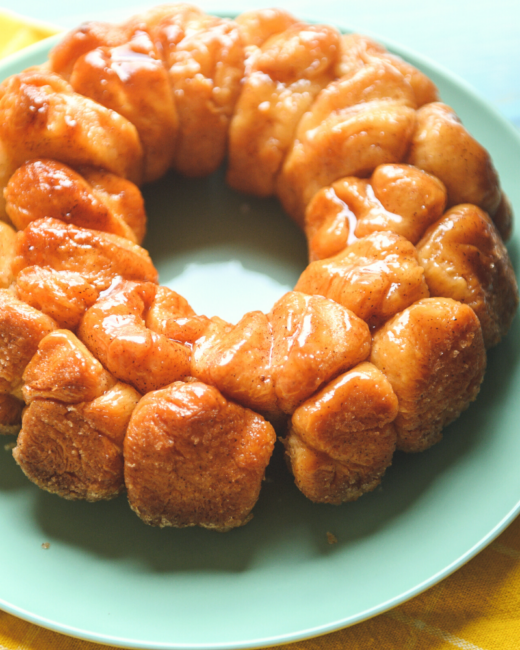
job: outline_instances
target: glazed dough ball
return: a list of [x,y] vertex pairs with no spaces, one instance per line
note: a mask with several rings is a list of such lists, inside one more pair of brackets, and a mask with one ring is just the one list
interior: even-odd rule
[[164,175],[171,165],[173,160],[178,127],[178,117],[167,72],[159,55],[147,32],[137,30],[126,43],[113,47],[99,47],[84,54],[75,62],[70,78],[70,83],[75,91],[122,115],[136,127],[143,149],[144,159],[143,182],[150,182],[158,179]]
[[12,265],[15,254],[16,232],[6,223],[0,221],[0,288],[6,288],[10,286],[13,280]]
[[360,237],[376,230],[386,229],[401,235],[413,243],[417,243],[427,228],[441,217],[445,210],[447,199],[446,189],[441,181],[435,177],[412,166],[400,164],[378,166],[372,175],[370,182],[375,198],[387,213],[394,214],[401,218],[379,221],[378,216],[369,213],[365,215],[355,233]]
[[265,9],[254,10],[240,14],[235,20],[239,27],[241,37],[246,53],[254,52],[258,48],[269,38],[274,35],[283,32],[298,21],[291,14],[281,9],[269,8]]
[[16,169],[18,167],[9,154],[7,149],[0,138],[0,223],[5,222],[9,224],[11,223],[5,208],[5,198],[2,190],[7,186],[9,179]]
[[120,115],[81,95],[75,93],[70,85],[56,74],[37,70],[28,70],[5,80],[0,87],[0,137],[7,155],[16,167],[34,158],[51,158],[76,168],[83,165],[90,165],[103,168],[138,184],[142,178],[142,149],[136,129],[130,122]]
[[287,152],[293,141],[296,128],[302,116],[310,107],[319,91],[333,80],[333,69],[339,45],[338,31],[328,26],[296,23],[283,32],[268,39],[251,58],[248,65],[248,72],[230,125],[229,136],[229,157],[226,180],[229,185],[235,189],[259,196],[271,196],[275,191],[275,180]]
[[83,55],[101,46],[114,47],[126,43],[134,30],[132,26],[127,24],[118,25],[97,21],[88,21],[67,33],[63,38],[49,53],[49,69],[69,81],[75,62]]
[[321,190],[313,197],[306,210],[304,227],[309,243],[309,255],[311,261],[322,259],[338,254],[357,239],[374,232],[390,231],[402,236],[416,244],[429,226],[442,217],[446,204],[446,191],[442,183],[434,177],[409,165],[390,164],[378,166],[369,180],[346,177]]
[[29,266],[18,273],[14,289],[18,298],[29,305],[49,316],[57,323],[60,328],[75,330],[87,309],[94,304],[100,292],[79,273],[70,271],[57,271],[37,266]]
[[238,25],[234,22],[207,15],[192,5],[163,5],[135,17],[131,23],[147,30],[162,58],[168,72],[179,120],[179,127],[173,165],[176,170],[187,176],[204,176],[216,170],[225,156],[229,125],[240,90],[244,71],[244,52]]
[[226,399],[216,389],[199,382],[187,383],[176,382],[170,386],[145,396],[134,411],[124,443],[125,481],[131,507],[145,522],[152,525],[184,527],[196,525],[223,531],[245,524],[251,517],[251,511],[258,498],[265,471],[273,450],[276,437],[273,428],[261,416]]
[[370,333],[365,323],[338,304],[319,296],[307,296],[301,293],[289,292],[275,304],[270,313],[252,312],[246,314],[236,326],[212,325],[193,348],[192,367],[193,375],[218,388],[224,395],[260,412],[278,426],[283,420],[283,415],[288,414],[326,382],[366,358],[370,351]]
[[193,376],[208,384],[216,387],[224,396],[258,412],[276,424],[280,415],[277,405],[271,367],[272,332],[267,316],[259,311],[248,312],[235,326],[219,320],[213,321],[201,338],[197,340],[193,348],[191,371]]
[[213,321],[205,316],[198,316],[186,300],[179,294],[164,286],[158,286],[152,303],[146,313],[145,318],[146,327],[174,341],[191,346],[202,336]]
[[105,370],[101,364],[74,334],[68,330],[58,329],[45,336],[40,342],[37,351],[26,368],[23,375],[24,385],[22,390],[24,399],[27,405],[36,399],[53,399],[67,403],[89,402],[104,394],[116,384],[116,380]]
[[13,455],[28,478],[41,488],[69,499],[85,499],[89,501],[112,498],[123,490],[123,461],[122,452],[123,440],[131,414],[141,396],[131,387],[117,381],[69,330],[56,330],[41,340],[36,353],[24,371],[23,397],[28,406],[24,414],[22,427]]
[[415,127],[415,97],[410,85],[396,68],[383,61],[375,61],[363,67],[351,77],[344,77],[330,84],[320,94],[312,106],[299,123],[293,145],[287,156],[277,181],[277,192],[284,208],[299,224],[303,224],[305,208],[314,195],[322,188],[345,176],[368,176],[379,164],[399,162],[404,158]]
[[501,236],[505,239],[510,237],[512,226],[512,212],[506,197],[501,190],[497,173],[488,152],[467,131],[451,107],[441,103],[433,103],[422,107],[417,112],[417,122],[407,159],[409,163],[434,175],[444,183],[448,192],[448,207],[464,203],[475,204],[488,213],[495,221]]
[[128,422],[140,396],[132,387],[118,383],[103,395],[90,402],[66,403],[50,399],[38,399],[33,401],[24,412],[21,429],[13,455],[15,459],[29,479],[42,489],[68,499],[83,499],[89,501],[96,501],[113,498],[124,490],[122,446]]
[[0,394],[6,394],[13,393],[16,397],[21,397],[22,376],[27,365],[36,352],[40,341],[48,334],[57,328],[54,320],[18,299],[8,289],[0,289]]
[[413,66],[399,57],[387,52],[383,46],[366,36],[358,34],[346,34],[341,37],[340,55],[336,71],[338,77],[350,75],[375,59],[381,59],[393,65],[405,78],[413,89],[417,106],[436,101],[438,100],[438,92],[436,86],[428,77]]
[[417,302],[398,314],[375,333],[370,361],[384,373],[390,382],[399,400],[399,412],[395,421],[398,449],[410,452],[423,451],[440,440],[442,436],[442,429],[459,416],[477,396],[483,378],[486,365],[486,354],[479,321],[471,308],[449,298],[428,298]]
[[147,328],[145,322],[145,315],[155,297],[156,285],[151,283],[136,283],[123,280],[119,278],[114,283],[85,314],[78,329],[78,336],[92,352],[115,377],[133,386],[142,394],[160,388],[180,379],[185,379],[190,373],[190,352],[189,348]]
[[440,221],[429,229],[417,247],[419,257],[431,295],[449,297],[469,305],[474,310],[480,321],[486,348],[496,345],[507,332],[518,307],[518,286],[508,253],[498,232],[488,215],[476,206],[467,204],[457,206],[448,211]]
[[95,199],[104,204],[114,218],[127,226],[130,231],[126,237],[131,241],[141,245],[146,233],[147,220],[143,198],[139,189],[136,185],[121,177],[99,168],[83,167],[79,170],[88,184]]
[[30,223],[38,219],[51,216],[74,225],[111,233],[124,237],[135,243],[140,243],[144,237],[146,226],[146,216],[142,197],[137,187],[132,183],[123,178],[102,170],[82,168],[82,176],[63,163],[47,159],[32,160],[19,167],[10,179],[4,193],[6,201],[6,211],[16,228],[22,230]]
[[301,275],[294,289],[311,295],[322,295],[341,304],[369,324],[370,328],[375,328],[416,301],[429,295],[422,268],[419,266],[417,251],[409,241],[391,232],[377,232],[356,241],[339,254],[328,259],[312,262]]
[[274,384],[279,408],[286,414],[292,413],[297,406],[334,377],[364,360],[369,354],[371,342],[369,327],[351,312],[335,302],[321,296],[311,296],[295,291],[286,293],[273,307],[268,316],[273,333],[272,364]]
[[396,442],[396,433],[392,422],[398,413],[398,403],[389,381],[374,365],[364,362],[340,376],[300,406],[293,414],[288,435],[284,442],[288,459],[298,487],[308,498],[315,502],[339,504],[345,501],[353,501],[366,492],[373,490],[380,482],[385,471],[391,462]]
[[15,276],[22,270],[28,267],[37,266],[58,271],[71,271],[79,274],[98,291],[108,288],[116,276],[121,276],[129,280],[157,283],[157,273],[146,250],[119,236],[66,224],[54,218],[44,218],[30,223],[24,230],[17,233],[16,254],[12,267]]

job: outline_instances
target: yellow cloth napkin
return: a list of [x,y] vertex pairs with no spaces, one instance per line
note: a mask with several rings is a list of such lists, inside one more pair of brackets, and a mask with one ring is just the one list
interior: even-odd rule
[[0,9],[0,59],[61,31],[59,28],[47,24],[29,20],[12,12]]
[[[520,519],[517,519],[497,540],[470,562],[442,582],[417,597],[394,609],[370,620],[340,631],[313,639],[288,645],[278,646],[278,650],[450,650],[457,647],[466,650],[520,650]],[[41,628],[0,611],[0,650],[117,650],[111,646],[94,644],[64,636]],[[11,13],[0,10],[0,58],[60,31],[54,27],[38,24]]]

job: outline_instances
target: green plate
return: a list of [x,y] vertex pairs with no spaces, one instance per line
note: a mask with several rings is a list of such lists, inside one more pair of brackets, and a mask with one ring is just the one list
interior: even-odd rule
[[[520,334],[517,320],[506,340],[489,354],[489,369],[478,401],[448,430],[442,443],[419,455],[397,454],[379,489],[356,502],[338,507],[315,505],[306,500],[293,485],[277,449],[251,523],[225,535],[197,529],[155,529],[147,527],[129,510],[124,497],[108,503],[92,504],[65,501],[37,489],[26,480],[9,453],[0,447],[0,487],[1,551],[0,606],[15,615],[60,632],[85,639],[132,648],[193,649],[255,648],[319,635],[366,619],[393,607],[438,582],[479,552],[511,522],[520,509],[519,434]],[[274,201],[258,201],[229,191],[218,173],[206,180],[186,181],[172,175],[145,190],[151,222],[147,243],[165,284],[179,288],[198,310],[234,319],[251,308],[268,309],[276,297],[292,285],[305,265],[305,241]],[[518,212],[520,208],[520,141],[516,132],[459,80],[418,56],[393,45],[392,49],[428,73],[439,86],[443,100],[454,106],[472,133],[491,151],[504,186]],[[45,59],[50,45],[46,41],[0,65],[0,74],[4,77]],[[518,238],[509,245],[514,262],[518,257]],[[339,539],[336,545],[327,544],[327,531]]]

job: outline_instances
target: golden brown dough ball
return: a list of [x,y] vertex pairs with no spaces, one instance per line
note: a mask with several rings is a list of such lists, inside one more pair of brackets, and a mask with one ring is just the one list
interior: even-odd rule
[[497,227],[503,239],[509,239],[512,227],[512,212],[508,201],[500,187],[498,176],[488,152],[468,133],[451,107],[441,103],[431,103],[417,110],[417,123],[406,161],[436,176],[444,183],[448,192],[448,208],[463,203],[475,204],[488,213],[496,222]]
[[440,218],[444,212],[447,200],[446,189],[441,181],[434,176],[412,166],[400,164],[378,166],[372,175],[370,182],[375,199],[379,201],[387,213],[396,214],[400,219],[390,220],[387,227],[387,223],[379,224],[376,216],[373,220],[369,213],[365,216],[359,230],[359,236],[364,236],[376,228],[387,229],[403,236],[415,245],[429,226]]
[[97,200],[105,205],[114,218],[123,223],[130,229],[127,238],[136,243],[141,245],[146,233],[147,220],[143,198],[139,189],[134,183],[100,168],[88,167],[80,167],[80,172],[88,184],[93,195]]
[[353,501],[366,492],[373,490],[380,482],[385,470],[391,463],[396,441],[396,433],[392,422],[398,413],[398,401],[388,380],[375,366],[366,362],[353,368],[330,383],[299,407],[293,414],[288,435],[284,441],[287,457],[298,487],[308,498],[315,502],[339,504],[345,501]]
[[347,34],[342,36],[341,41],[340,55],[336,71],[338,77],[352,74],[364,65],[368,64],[375,59],[381,59],[393,65],[405,78],[410,84],[414,92],[416,103],[418,107],[438,100],[438,92],[436,86],[428,77],[413,66],[399,57],[386,51],[384,47],[366,36],[358,34]]
[[368,176],[379,164],[399,162],[404,158],[415,127],[415,96],[410,85],[396,68],[380,59],[362,67],[352,76],[347,76],[331,83],[321,92],[309,111],[302,118],[298,126],[294,143],[287,156],[277,181],[277,193],[284,208],[299,224],[303,224],[305,209],[312,197],[322,188],[345,176]]
[[0,221],[0,288],[6,288],[10,286],[13,280],[12,264],[15,254],[16,233],[13,228],[6,223]]
[[37,351],[26,368],[23,375],[24,385],[22,390],[25,402],[29,403],[36,399],[53,399],[68,403],[89,402],[104,394],[115,385],[116,381],[76,336],[68,330],[58,329],[45,336],[40,342]]
[[153,301],[146,313],[145,318],[146,327],[153,331],[163,335],[170,339],[186,345],[191,346],[202,336],[212,321],[207,317],[197,315],[185,298],[165,286],[158,286]]
[[57,328],[54,320],[18,299],[8,289],[0,289],[0,394],[14,393],[16,397],[21,397],[22,376],[27,365],[36,352],[40,341],[48,334]]
[[129,282],[119,278],[84,315],[78,330],[78,336],[111,373],[120,380],[130,384],[143,394],[160,388],[177,380],[184,379],[190,374],[190,352],[189,348],[147,328],[145,322],[145,316],[155,297],[156,285],[152,283],[139,283]]
[[149,32],[156,47],[161,54],[168,73],[179,120],[179,129],[176,143],[173,167],[182,174],[197,177],[206,175],[216,170],[225,156],[228,128],[239,93],[244,72],[244,52],[238,25],[234,22],[205,14],[199,9],[190,5],[181,4],[162,6],[135,17],[130,23],[142,26]]
[[146,250],[119,236],[66,224],[59,220],[51,218],[44,218],[30,223],[24,230],[17,233],[16,252],[12,267],[15,276],[22,270],[28,267],[37,266],[58,271],[71,271],[79,274],[91,285],[99,291],[108,288],[116,276],[121,276],[126,279],[144,282],[157,282],[157,273]]
[[360,204],[362,209],[370,209],[366,194],[367,180],[350,177],[337,181],[332,185],[323,188],[316,193],[305,210],[304,230],[307,238],[309,261],[311,262],[331,257],[340,253],[357,239],[355,233],[358,222],[358,217],[351,207],[353,198]]
[[390,382],[399,400],[399,412],[395,421],[397,433],[397,448],[411,452],[423,451],[440,440],[442,436],[442,429],[458,417],[478,395],[486,365],[486,356],[481,327],[477,317],[471,308],[449,298],[428,298],[417,302],[398,314],[375,333],[370,361],[384,373]]
[[144,30],[148,32],[157,48],[162,53],[163,59],[167,61],[171,51],[175,49],[177,45],[186,35],[202,29],[207,26],[215,23],[218,19],[203,12],[199,7],[186,3],[165,3],[153,7],[135,15],[127,22],[127,28],[131,30]]
[[22,427],[13,455],[26,475],[41,488],[69,499],[85,499],[89,501],[112,498],[123,490],[123,440],[131,414],[141,396],[130,386],[119,383],[70,331],[57,329],[41,340],[36,353],[25,370],[23,394],[28,407],[24,413]]
[[128,180],[105,171],[91,168],[82,168],[82,175],[64,164],[53,160],[41,159],[28,162],[19,167],[10,179],[4,192],[6,203],[6,211],[13,223],[19,230],[23,230],[29,223],[38,219],[51,216],[68,223],[83,227],[111,233],[124,237],[135,243],[140,243],[144,237],[146,225],[146,217],[143,200],[137,187]]
[[141,400],[131,419],[124,445],[125,467],[125,479],[131,508],[147,523],[152,525],[183,527],[196,525],[221,531],[225,531],[244,524],[251,518],[251,511],[258,498],[263,477],[273,449],[276,437],[272,426],[254,412],[228,401],[214,388],[199,382],[187,383],[176,382],[170,386],[147,395]]
[[64,37],[49,53],[49,65],[51,70],[68,80],[71,74],[77,59],[88,52],[102,46],[113,47],[124,44],[131,36],[133,28],[127,24],[119,25],[97,21],[89,21],[70,31]]
[[16,167],[31,159],[40,158],[52,158],[76,168],[83,165],[90,165],[103,168],[138,184],[142,178],[142,148],[135,127],[122,116],[75,92],[69,84],[56,74],[37,70],[27,70],[8,79],[0,85],[0,136],[7,156]]
[[431,295],[449,297],[469,305],[474,310],[480,321],[486,348],[496,345],[507,332],[518,307],[518,287],[513,268],[506,248],[494,224],[485,212],[473,205],[466,204],[457,206],[448,211],[441,220],[429,229],[417,247],[419,257]]
[[337,57],[339,38],[337,30],[326,26],[296,23],[281,33],[270,37],[251,57],[241,93],[235,109],[229,132],[229,154],[226,181],[233,189],[261,196],[269,196],[275,193],[275,181],[286,154],[294,139],[296,128],[304,112],[310,108],[317,94],[333,80],[333,67]]
[[258,412],[271,421],[276,422],[280,416],[277,405],[271,368],[272,333],[267,316],[259,311],[248,312],[236,325],[231,325],[219,320],[214,320],[201,338],[197,340],[193,348],[191,367],[191,374],[206,383],[215,386],[224,396]]
[[38,399],[33,401],[24,412],[21,429],[13,455],[27,477],[42,489],[68,499],[84,499],[88,501],[95,501],[113,498],[124,490],[123,469],[123,441],[130,416],[140,397],[134,389],[122,383],[118,383],[103,395],[90,402],[66,403],[51,399]]
[[24,302],[54,319],[59,327],[75,330],[86,310],[96,302],[100,292],[79,273],[65,270],[57,271],[37,266],[29,266],[18,273],[14,289],[17,297]]
[[370,333],[366,324],[339,304],[320,296],[310,296],[290,291],[276,303],[270,313],[254,312],[247,313],[235,327],[214,323],[194,345],[192,360],[192,374],[207,383],[216,386],[225,396],[256,410],[278,426],[284,421],[284,414],[288,414],[326,382],[366,358],[370,351]]
[[115,47],[99,47],[84,54],[75,62],[70,78],[70,82],[75,91],[122,115],[136,127],[143,149],[144,158],[143,181],[150,182],[158,179],[164,175],[171,165],[174,156],[178,125],[178,117],[167,72],[162,60],[148,34],[143,31],[136,31],[128,41]]
[[239,26],[241,37],[246,53],[253,51],[257,48],[261,47],[266,40],[272,36],[283,32],[298,21],[290,14],[284,10],[273,8],[267,8],[245,12],[240,15],[234,20]]
[[341,373],[368,357],[370,349],[370,334],[368,326],[351,312],[332,300],[319,296],[311,296],[295,291],[291,291],[277,301],[268,315],[273,334],[272,359],[272,372],[279,409],[289,415],[300,404],[322,386]]
[[294,289],[311,295],[322,295],[341,304],[369,324],[370,328],[375,328],[416,301],[429,295],[423,270],[419,265],[417,251],[409,241],[391,232],[375,232],[349,245],[342,253],[328,259],[312,262],[301,275]]
[[304,226],[309,244],[309,256],[311,261],[322,259],[338,254],[357,239],[374,232],[390,231],[402,236],[416,244],[429,226],[442,217],[446,204],[446,190],[438,179],[410,165],[389,164],[378,166],[369,180],[352,177],[341,179],[317,193],[307,207]]

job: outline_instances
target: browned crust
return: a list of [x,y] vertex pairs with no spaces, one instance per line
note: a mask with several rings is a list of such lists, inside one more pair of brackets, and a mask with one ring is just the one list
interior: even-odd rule
[[251,511],[258,498],[263,477],[273,449],[276,436],[272,427],[261,416],[232,402],[228,402],[216,389],[199,382],[185,383],[177,382],[166,388],[146,395],[133,414],[124,444],[125,478],[130,505],[145,522],[152,525],[183,527],[197,525],[222,531],[245,524],[249,519]]

